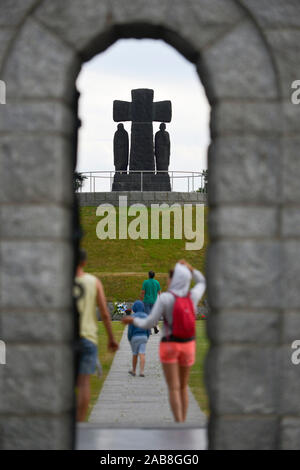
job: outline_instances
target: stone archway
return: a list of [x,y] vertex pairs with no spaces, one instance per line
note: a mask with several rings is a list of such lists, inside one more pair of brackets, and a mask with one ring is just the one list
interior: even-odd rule
[[[212,344],[207,361],[207,380],[211,410],[209,434],[211,448],[273,448],[279,445],[280,400],[277,391],[280,379],[275,362],[279,342],[280,286],[281,253],[279,212],[281,201],[279,191],[281,174],[280,141],[282,131],[281,98],[278,76],[263,33],[244,8],[234,1],[228,0],[224,10],[220,0],[162,1],[135,0],[127,4],[121,0],[106,1],[86,0],[84,9],[80,1],[41,1],[27,0],[8,7],[7,46],[3,55],[1,74],[7,85],[6,119],[1,122],[1,145],[4,176],[1,186],[2,217],[7,221],[2,237],[2,335],[8,344],[7,353],[15,367],[4,370],[10,386],[0,410],[6,416],[1,445],[5,448],[16,446],[20,435],[25,436],[24,447],[46,448],[66,448],[72,445],[72,336],[71,299],[71,247],[70,220],[72,208],[71,171],[77,125],[75,82],[81,63],[102,51],[121,37],[146,37],[163,39],[196,64],[212,107],[211,131],[213,140],[209,152],[210,185],[209,190],[211,243],[207,271],[210,303],[214,311],[207,327]],[[38,371],[32,364],[32,357],[38,358]],[[21,317],[23,328],[15,328]],[[26,377],[27,388],[19,386]],[[23,360],[22,371],[17,365]]]

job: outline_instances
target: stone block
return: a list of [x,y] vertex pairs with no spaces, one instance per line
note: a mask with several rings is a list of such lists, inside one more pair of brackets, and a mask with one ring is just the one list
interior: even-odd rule
[[287,237],[300,236],[300,207],[286,207],[283,209],[282,218],[282,234]]
[[4,112],[0,114],[0,127],[2,132],[9,132],[13,133],[22,132],[55,132],[73,135],[76,123],[75,118],[70,108],[68,108],[62,103],[46,101],[42,102],[26,102],[18,103],[10,101],[5,107]]
[[[216,347],[215,346],[208,356],[205,366],[206,381],[210,398],[213,403],[212,408],[213,415],[252,415],[257,414],[266,415],[278,412],[278,402],[276,393],[274,391],[278,385],[278,359],[275,347],[262,345],[263,346],[239,345],[228,345]],[[212,371],[209,369],[213,360],[214,363]]]
[[246,202],[263,204],[264,203],[272,203],[274,204],[280,200],[279,183],[279,163],[281,154],[277,138],[238,137],[226,137],[215,139],[210,146],[208,159],[210,172],[208,197],[211,204],[226,203],[236,204]]
[[19,24],[34,5],[36,0],[1,0],[1,11],[0,26],[15,26]]
[[[241,23],[235,28],[230,30],[226,35],[202,52],[198,65],[199,73],[205,83],[208,94],[213,100],[224,98],[239,98],[243,99],[248,98],[275,98],[277,95],[276,78],[269,53],[255,27],[250,21]],[[263,70],[263,74],[259,72]]]
[[243,417],[223,417],[215,418],[213,422],[209,427],[209,448],[216,450],[272,450],[276,449],[277,443],[277,419],[274,417]]
[[282,420],[280,427],[281,432],[280,443],[280,450],[300,450],[300,418],[298,417],[292,418],[294,417],[287,417]]
[[[165,32],[165,39],[182,52],[187,57],[191,60],[195,59],[198,52],[224,35],[228,29],[241,20],[244,14],[242,10],[231,0],[226,2],[226,9],[222,3],[222,0],[190,0],[188,6],[180,0],[173,0],[171,9],[168,4],[163,19],[163,23],[169,27],[169,31]],[[181,41],[175,32],[180,31],[180,35],[185,42]]]
[[291,345],[294,340],[299,339],[300,339],[300,332],[299,335],[300,329],[300,310],[296,311],[297,310],[293,311],[288,311],[284,313],[282,320],[282,342],[286,343]]
[[271,48],[273,56],[279,72],[279,79],[282,96],[289,98],[291,94],[291,85],[294,80],[299,79],[299,74],[300,70],[299,66],[300,44],[300,30],[295,28],[289,29],[281,28],[283,29],[271,29],[265,31],[266,38]]
[[207,322],[208,334],[210,339],[214,344],[233,343],[249,343],[261,345],[270,344],[275,344],[279,339],[279,314],[274,312],[254,311],[221,311],[220,313],[209,316]]
[[211,307],[224,309],[235,308],[258,308],[263,309],[268,308],[280,308],[283,301],[280,286],[282,271],[280,244],[274,241],[262,241],[255,240],[251,241],[227,241],[212,243],[208,250],[208,301]]
[[2,221],[1,228],[1,232],[2,238],[10,239],[39,238],[54,238],[61,239],[71,237],[71,211],[65,208],[57,206],[45,205],[2,205],[0,208],[0,216]]
[[47,312],[7,312],[3,311],[0,315],[1,327],[1,337],[7,342],[39,342],[44,341],[45,343],[54,342],[71,342],[74,336],[73,317],[73,312],[71,311]]
[[[291,345],[285,345],[280,348],[279,354],[280,354],[277,366],[280,372],[280,384],[277,388],[277,392],[280,398],[280,404],[278,412],[282,415],[300,415],[300,402],[299,398],[300,376],[300,365],[293,364],[292,359],[292,354],[295,350],[291,348]],[[294,340],[300,340],[299,329],[295,334]]]
[[0,197],[0,202],[30,203],[61,202],[65,204],[72,204],[72,161],[71,148],[65,139],[58,137],[37,135],[35,136],[26,136],[14,137],[6,136],[0,138],[0,164],[2,172],[1,176]]
[[243,102],[242,100],[236,101],[229,101],[222,101],[215,105],[212,111],[211,118],[211,130],[212,136],[231,135],[244,136],[255,135],[257,140],[261,136],[274,136],[279,135],[282,131],[283,126],[282,109],[279,103],[273,102],[265,102],[261,101],[253,102],[249,101]]
[[300,177],[299,152],[300,141],[299,137],[294,138],[290,137],[290,138],[283,139],[283,175],[282,180],[284,201],[289,202],[295,202],[299,203],[300,199],[300,183],[299,185]]
[[73,355],[71,344],[68,346],[40,344],[13,344],[7,343],[7,362],[5,366],[1,368],[1,397],[0,409],[2,413],[21,415],[27,415],[40,413],[57,414],[71,410],[73,405],[73,376],[74,372]]
[[280,0],[241,0],[241,3],[251,12],[255,19],[264,29],[267,28],[300,27],[300,6],[298,0],[286,0],[283,2]]
[[87,59],[103,50],[104,48],[99,39],[99,33],[104,32],[111,21],[111,10],[107,2],[100,2],[97,0],[85,0],[83,5],[81,0],[65,0],[62,2],[59,0],[53,0],[50,2],[43,2],[35,12],[35,16],[43,23],[70,44]]
[[291,98],[292,94],[295,90],[296,89],[291,89],[290,99],[285,101],[284,101],[283,105],[284,119],[284,125],[286,132],[289,136],[293,136],[297,137],[299,136],[300,128],[300,104],[295,104],[291,102]]
[[73,430],[73,418],[71,413],[59,416],[24,416],[20,417],[9,416],[5,418],[5,422],[2,421],[2,443],[1,448],[4,450],[71,450],[72,446]]
[[[2,63],[6,53],[7,49],[15,31],[14,28],[4,28],[0,27],[0,67]],[[1,23],[1,19],[0,21]]]
[[283,244],[283,255],[282,278],[283,276],[282,285],[282,290],[283,304],[286,309],[292,309],[300,307],[300,264],[299,260],[300,248],[300,242],[298,241],[289,240]]
[[274,237],[278,231],[278,219],[277,210],[269,207],[254,207],[242,206],[238,207],[232,206],[226,206],[213,209],[209,212],[209,223],[210,235],[212,238],[227,237],[244,237],[248,238],[253,236],[258,237]]
[[41,309],[68,308],[71,304],[72,272],[72,249],[71,244],[63,242],[37,241],[8,241],[1,243],[0,248],[2,271],[1,286],[1,296],[3,308],[17,309]]
[[74,51],[68,47],[54,35],[31,19],[28,18],[16,40],[13,48],[6,63],[3,79],[7,82],[7,96],[15,99],[21,97],[47,98],[48,97],[66,100],[73,100],[75,91],[74,84],[76,76],[79,71],[80,65]]

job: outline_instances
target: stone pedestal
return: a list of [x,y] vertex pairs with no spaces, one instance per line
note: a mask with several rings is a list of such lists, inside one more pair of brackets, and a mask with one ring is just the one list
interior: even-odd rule
[[115,173],[114,179],[112,187],[112,191],[171,191],[171,187],[169,174],[167,172],[165,173],[156,174],[152,173],[144,173],[141,177],[141,173],[135,173],[123,174]]

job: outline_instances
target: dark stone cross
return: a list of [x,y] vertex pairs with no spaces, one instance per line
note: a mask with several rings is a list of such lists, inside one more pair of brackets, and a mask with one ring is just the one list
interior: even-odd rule
[[172,115],[171,101],[153,102],[154,91],[151,89],[136,89],[131,91],[132,98],[132,102],[115,100],[113,104],[113,118],[115,122],[126,121],[132,121],[131,136],[130,161],[129,170],[149,170],[154,171],[155,167],[154,157],[153,134],[153,121],[166,122],[170,122]]

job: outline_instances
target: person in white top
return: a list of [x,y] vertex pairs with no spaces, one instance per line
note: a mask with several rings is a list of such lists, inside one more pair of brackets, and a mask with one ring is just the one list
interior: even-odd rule
[[[188,383],[190,368],[195,362],[196,343],[195,336],[182,339],[173,335],[173,309],[176,297],[187,297],[189,294],[194,308],[195,315],[197,311],[197,306],[206,288],[206,284],[204,276],[197,270],[184,260],[180,260],[169,274],[168,285],[168,291],[160,295],[157,299],[150,314],[146,319],[140,318],[125,317],[122,323],[129,324],[133,323],[137,328],[149,329],[153,327],[163,316],[164,324],[162,331],[162,337],[160,345],[160,357],[166,381],[168,386],[170,403],[175,421],[180,422],[184,422],[186,418],[188,406]],[[190,291],[190,285],[193,278],[195,285]]]

